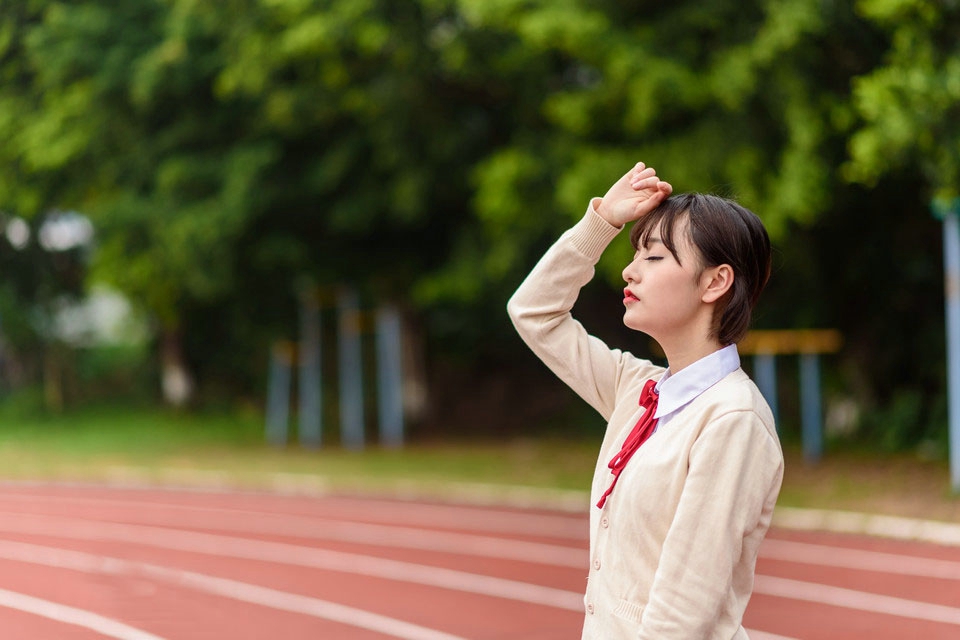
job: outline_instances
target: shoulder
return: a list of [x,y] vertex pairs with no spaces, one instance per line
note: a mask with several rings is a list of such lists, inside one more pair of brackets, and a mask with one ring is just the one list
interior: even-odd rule
[[757,386],[743,370],[738,368],[708,389],[690,405],[701,415],[700,420],[706,426],[711,424],[728,423],[747,424],[775,439],[778,439],[772,410]]
[[742,368],[738,368],[723,378],[703,393],[701,397],[706,405],[714,412],[739,411],[748,411],[756,413],[764,422],[773,425],[773,417],[771,409],[759,389],[750,377],[744,372]]

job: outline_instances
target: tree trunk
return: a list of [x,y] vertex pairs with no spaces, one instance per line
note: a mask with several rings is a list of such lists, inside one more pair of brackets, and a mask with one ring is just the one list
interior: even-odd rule
[[161,336],[161,381],[163,398],[166,403],[178,408],[187,405],[194,396],[195,384],[184,357],[182,340],[178,330],[164,329]]
[[64,405],[64,392],[62,374],[63,374],[61,358],[58,350],[53,343],[48,343],[45,347],[43,361],[43,378],[44,400],[46,407],[56,413],[62,412]]
[[416,423],[425,419],[429,412],[430,406],[430,398],[428,381],[424,359],[424,350],[423,339],[419,325],[410,314],[405,314],[405,321],[401,322],[402,340],[401,338],[403,369],[403,409],[406,421]]

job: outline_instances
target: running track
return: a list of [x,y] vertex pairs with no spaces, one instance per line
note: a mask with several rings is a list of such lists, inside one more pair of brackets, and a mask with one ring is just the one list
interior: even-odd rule
[[[19,640],[113,638],[127,640],[187,639],[476,640],[578,640],[582,617],[582,594],[588,562],[586,513],[326,495],[314,496],[251,493],[11,484],[0,489],[0,637]],[[753,640],[900,639],[960,639],[960,547],[855,536],[773,529],[762,546],[755,591],[744,620]]]

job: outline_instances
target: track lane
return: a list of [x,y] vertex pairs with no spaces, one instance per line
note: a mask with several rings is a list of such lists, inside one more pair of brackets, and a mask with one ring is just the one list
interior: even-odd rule
[[19,639],[28,639],[45,640],[54,638],[58,640],[103,640],[103,635],[89,629],[67,624],[52,618],[20,610],[16,607],[2,606],[0,610],[0,628],[2,628],[4,637]]
[[818,603],[769,596],[762,593],[754,593],[743,622],[748,629],[769,629],[790,635],[802,640],[957,640],[957,627],[895,616],[860,611]]
[[[22,622],[17,623],[17,616],[13,616],[12,624],[4,625],[4,637],[37,637],[39,626],[35,624],[37,618],[53,621],[56,625],[43,632],[49,637],[66,638],[97,638],[106,637],[118,640],[163,640],[163,638],[89,611],[20,592],[0,588],[0,607],[24,613],[32,617],[34,624],[27,625]],[[16,635],[17,633],[30,635]]]
[[247,515],[318,518],[341,521],[411,527],[436,531],[464,532],[521,539],[531,538],[563,542],[573,540],[586,544],[588,540],[588,524],[583,514],[554,513],[533,509],[528,510],[444,504],[333,496],[320,498],[311,498],[254,493],[171,491],[165,493],[154,490],[139,493],[134,489],[123,489],[112,492],[108,489],[65,487],[61,494],[54,489],[0,492],[0,505],[10,502],[14,511],[62,513],[61,508],[80,515],[79,510],[88,515],[107,509],[162,509],[204,511],[227,514],[233,512]]
[[[365,619],[377,615],[383,618],[393,617],[389,625],[380,621],[375,628],[393,633],[395,637],[426,638],[436,635],[461,633],[470,638],[530,637],[549,632],[546,637],[561,637],[580,621],[582,613],[541,608],[488,596],[465,597],[455,592],[412,584],[386,590],[390,598],[372,602],[371,595],[376,589],[383,593],[385,584],[373,585],[367,577],[349,575],[335,575],[328,572],[290,572],[288,568],[249,560],[240,562],[227,558],[209,558],[199,554],[153,549],[145,553],[134,544],[119,545],[99,543],[101,553],[95,553],[59,546],[51,538],[42,546],[0,541],[0,556],[15,555],[21,562],[47,564],[61,568],[132,579],[145,578],[230,599],[271,607],[277,610],[329,618],[351,624],[371,624]],[[422,627],[415,635],[402,635],[403,625]],[[322,637],[354,637],[348,634]],[[318,637],[297,635],[283,637]]]
[[[201,492],[110,490],[91,488],[34,487],[25,491],[0,493],[0,537],[31,539],[44,531],[3,531],[3,523],[16,520],[15,511],[61,517],[58,526],[66,536],[47,539],[51,544],[103,552],[122,548],[124,538],[103,542],[68,537],[88,528],[117,532],[113,525],[132,526],[138,537],[153,528],[182,541],[184,533],[212,542],[252,545],[259,549],[306,549],[306,555],[342,554],[368,567],[384,561],[398,561],[413,575],[422,569],[452,568],[456,572],[540,585],[568,593],[570,618],[554,629],[532,624],[520,638],[578,638],[582,613],[578,612],[587,562],[585,514],[535,512],[513,509],[346,498],[318,498]],[[849,536],[810,534],[774,529],[761,549],[757,591],[744,620],[760,640],[765,633],[803,640],[867,636],[845,635],[869,629],[868,636],[877,640],[902,637],[955,638],[960,627],[951,622],[957,607],[957,582],[952,576],[960,549]],[[420,601],[442,601],[467,638],[511,638],[515,618],[523,619],[522,607],[491,636],[478,628],[513,604],[497,603],[498,596],[468,594],[459,605],[444,585],[416,586],[408,580],[401,586],[384,587],[397,578],[366,575],[345,567],[313,566],[304,577],[295,577],[298,564],[242,553],[240,558],[198,550],[172,550],[140,544],[124,552],[137,561],[147,558],[200,569],[216,567],[226,576],[289,587],[292,593],[310,594],[315,584],[352,584],[353,597],[382,611],[396,600],[402,604],[395,609],[409,613]],[[890,613],[902,601],[927,613],[918,618]],[[839,608],[837,595],[856,598],[861,603]],[[556,615],[569,606],[531,605]],[[924,636],[897,636],[905,630],[923,631]],[[532,562],[516,560],[526,553],[540,556]],[[483,615],[455,615],[466,610],[484,611]],[[812,598],[810,593],[831,593],[833,598]],[[489,609],[476,603],[486,599],[494,603]]]

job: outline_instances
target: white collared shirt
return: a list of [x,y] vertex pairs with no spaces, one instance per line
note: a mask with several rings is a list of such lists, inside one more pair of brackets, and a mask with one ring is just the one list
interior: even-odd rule
[[731,344],[704,357],[673,375],[668,368],[656,385],[656,389],[659,394],[658,406],[654,417],[658,419],[656,427],[661,427],[687,405],[709,388],[740,367],[740,360],[736,344]]

